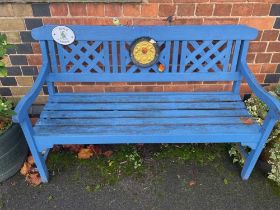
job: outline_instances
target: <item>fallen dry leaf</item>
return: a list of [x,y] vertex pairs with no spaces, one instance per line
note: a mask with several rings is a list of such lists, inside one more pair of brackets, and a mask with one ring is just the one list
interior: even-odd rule
[[2,130],[5,126],[5,125],[4,121],[0,121],[0,130]]
[[91,150],[95,155],[99,155],[102,154],[102,149],[101,151],[100,147],[92,145],[89,145],[87,148]]
[[52,152],[60,152],[62,150],[62,146],[60,145],[54,145],[52,149]]
[[28,172],[31,173],[38,173],[38,171],[37,167],[31,167],[30,171]]
[[26,177],[26,181],[32,185],[33,186],[37,186],[41,184],[41,179],[38,173],[34,173],[32,174],[28,174]]
[[197,184],[196,183],[194,180],[192,180],[189,182],[189,186],[193,186]]
[[25,176],[29,173],[31,166],[28,162],[25,162],[22,167],[20,171],[21,174]]
[[32,125],[35,125],[38,119],[36,116],[36,118],[34,117],[30,119],[32,120],[31,121]]
[[83,145],[78,145],[80,144],[75,145],[71,145],[70,144],[66,145],[63,145],[63,148],[67,149],[72,152],[77,153],[81,152],[80,151],[83,147]]
[[64,149],[68,149],[73,145],[69,144],[66,144],[62,145]]
[[92,153],[91,149],[86,148],[82,148],[82,150],[81,148],[78,154],[78,158],[81,159],[88,159],[93,156],[93,151]]
[[108,158],[108,157],[112,156],[113,152],[114,151],[109,150],[105,152],[104,151],[103,155]]
[[245,117],[240,117],[240,119],[244,125],[245,124],[248,125],[253,124],[253,120],[251,118]]
[[162,72],[165,70],[165,66],[162,64],[161,63],[158,67],[158,69],[161,73]]
[[32,155],[29,155],[27,161],[30,165],[33,165],[35,163]]

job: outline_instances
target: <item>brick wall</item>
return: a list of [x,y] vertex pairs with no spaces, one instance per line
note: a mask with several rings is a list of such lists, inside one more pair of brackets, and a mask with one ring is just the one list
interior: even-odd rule
[[[41,63],[40,50],[37,42],[32,39],[30,30],[44,24],[75,24],[112,25],[112,17],[118,17],[122,24],[134,25],[162,25],[166,24],[166,16],[174,15],[176,19],[173,24],[246,24],[259,29],[259,35],[256,41],[251,43],[248,58],[249,65],[251,69],[260,83],[265,86],[270,86],[279,82],[280,74],[280,38],[279,34],[280,26],[280,0],[168,0],[143,0],[143,3],[111,3],[107,4],[99,3],[36,3],[30,4],[8,3],[0,3],[0,31],[7,34],[9,42],[15,44],[16,48],[9,51],[9,56],[5,59],[8,66],[8,77],[0,79],[0,94],[3,96],[13,96],[18,98],[25,94],[32,85],[37,75]],[[136,83],[100,83],[96,85],[91,83],[83,85],[77,83],[73,84],[69,83],[58,83],[58,91],[78,92],[81,91],[189,91],[228,90],[230,85],[226,83],[217,83],[209,82],[204,84],[198,83],[150,83],[146,84]],[[242,93],[250,93],[249,87],[242,83]],[[47,88],[43,88],[40,99],[44,100],[47,94]]]

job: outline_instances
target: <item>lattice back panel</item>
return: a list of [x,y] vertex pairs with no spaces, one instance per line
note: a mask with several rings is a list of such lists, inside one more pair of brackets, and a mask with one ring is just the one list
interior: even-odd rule
[[[185,41],[157,41],[160,50],[158,62],[151,66],[146,68],[142,68],[134,65],[129,55],[129,49],[132,42],[120,41],[76,41],[70,45],[66,46],[63,46],[52,41],[48,41],[48,45],[52,67],[52,71],[55,73],[71,73],[114,74],[131,74],[154,73],[162,74],[163,73],[209,73],[214,72],[216,73],[223,72],[223,73],[236,71],[236,65],[239,53],[240,45],[240,41],[223,40],[205,41]],[[165,68],[164,72],[159,72],[159,64],[163,64]]]

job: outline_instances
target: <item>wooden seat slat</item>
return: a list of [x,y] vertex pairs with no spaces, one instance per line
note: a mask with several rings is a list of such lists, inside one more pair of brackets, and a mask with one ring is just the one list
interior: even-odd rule
[[244,124],[238,124],[234,125],[158,125],[126,126],[89,126],[91,125],[79,126],[77,129],[77,126],[62,126],[54,125],[56,126],[48,125],[39,125],[35,126],[34,130],[36,136],[44,135],[48,135],[52,136],[61,135],[71,136],[73,134],[77,135],[81,134],[96,135],[138,135],[136,134],[142,135],[146,134],[154,135],[159,134],[190,135],[195,133],[199,134],[203,133],[205,135],[208,133],[216,133],[223,134],[230,133],[234,134],[235,133],[244,134],[248,133],[257,134],[260,132],[260,127],[255,124],[248,125]]
[[177,103],[179,102],[173,103],[119,103],[113,102],[115,103],[49,103],[43,108],[46,110],[209,110],[214,109],[218,110],[237,109],[242,109],[246,106],[241,102],[216,102],[184,103]]
[[150,102],[154,103],[169,102],[202,102],[235,101],[241,101],[240,95],[235,95],[231,93],[227,94],[212,94],[204,93],[200,94],[186,93],[172,93],[174,94],[168,93],[136,93],[131,94],[125,93],[113,94],[107,93],[97,94],[91,93],[93,94],[81,94],[77,93],[75,94],[56,94],[50,97],[48,101],[51,102],[77,103],[88,103],[92,102],[97,103],[113,103],[117,102],[119,103],[140,102],[144,102],[148,103]]
[[152,118],[156,117],[159,118],[163,118],[170,117],[168,118],[187,117],[201,117],[210,116],[214,117],[218,116],[223,117],[229,116],[244,117],[249,117],[248,111],[245,109],[239,109],[235,110],[157,110],[135,111],[77,111],[79,110],[73,111],[43,111],[41,114],[41,118],[67,118],[71,119],[76,118],[80,119],[81,118],[129,118],[133,117],[140,118]]
[[239,117],[184,117],[186,118],[180,117],[172,117],[174,118],[166,117],[157,117],[159,118],[153,117],[155,118],[72,118],[71,120],[63,118],[61,119],[57,118],[53,119],[42,118],[37,121],[36,124],[41,126],[46,125],[59,126],[63,125],[68,126],[84,126],[88,125],[99,126],[129,125],[212,125],[235,124],[244,124],[243,118]]

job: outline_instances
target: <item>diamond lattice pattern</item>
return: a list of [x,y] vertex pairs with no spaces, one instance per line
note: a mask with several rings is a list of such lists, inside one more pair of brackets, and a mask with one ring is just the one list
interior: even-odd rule
[[129,49],[132,42],[118,41],[75,41],[73,44],[65,46],[57,45],[60,66],[62,72],[79,73],[161,73],[159,70],[159,65],[163,65],[165,69],[164,73],[186,72],[190,73],[195,72],[230,72],[230,64],[232,57],[234,45],[234,41],[219,40],[221,41],[158,41],[157,43],[160,49],[159,58],[155,64],[146,68],[136,66],[132,61],[129,54]]

